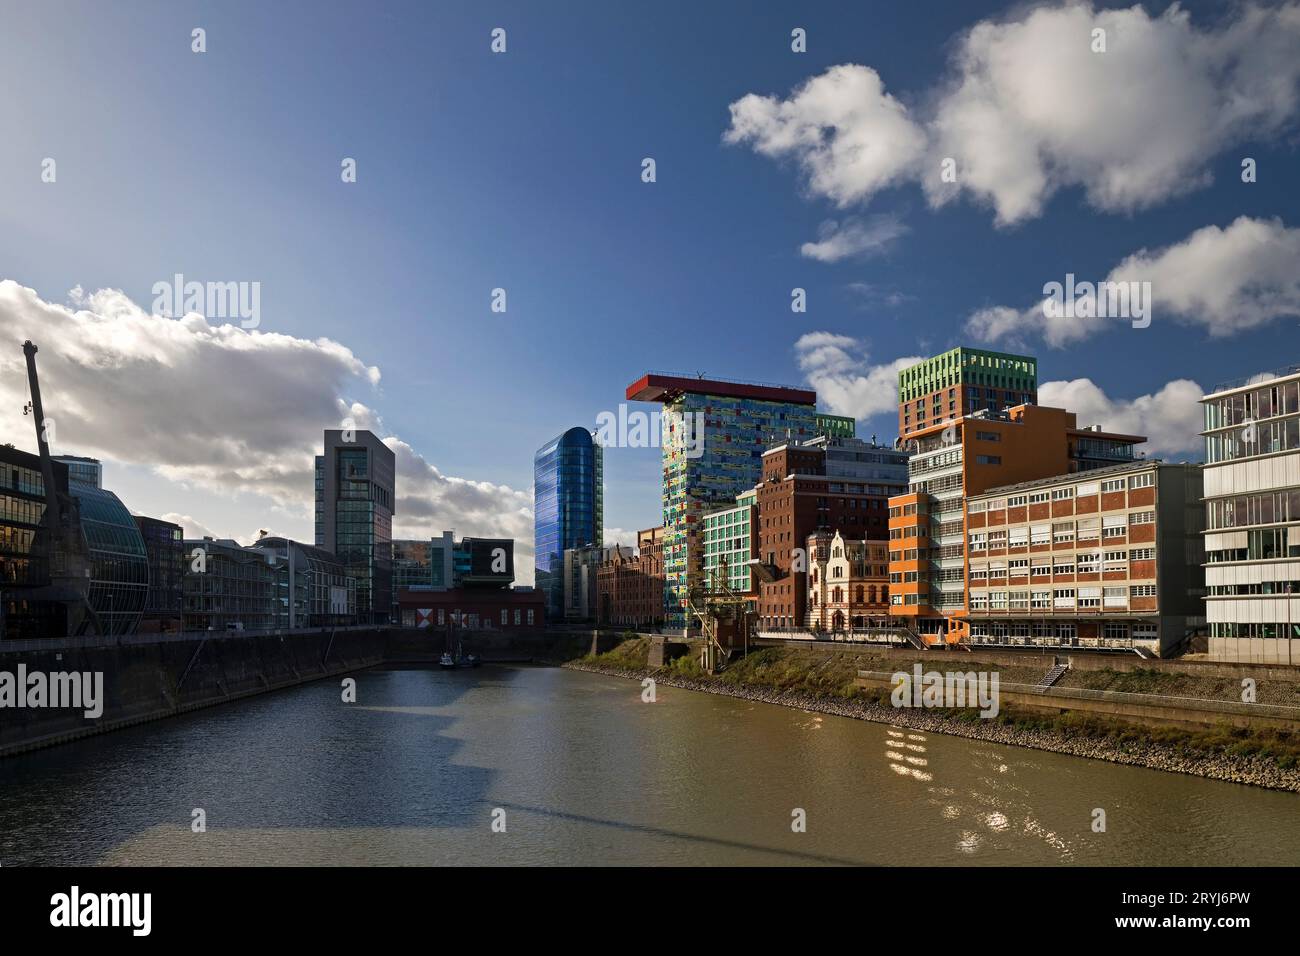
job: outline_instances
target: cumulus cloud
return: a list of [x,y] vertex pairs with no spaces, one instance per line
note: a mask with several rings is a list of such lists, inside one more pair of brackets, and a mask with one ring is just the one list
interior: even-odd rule
[[[727,143],[751,145],[759,154],[795,162],[804,173],[808,191],[843,206],[866,201],[881,190],[909,181],[921,183],[932,205],[939,206],[964,194],[992,207],[998,224],[1009,225],[1040,215],[1046,202],[1061,188],[1080,187],[1094,208],[1132,212],[1208,184],[1213,157],[1249,138],[1273,135],[1293,127],[1300,101],[1300,4],[1293,1],[1268,7],[1246,2],[1218,26],[1199,28],[1176,3],[1155,17],[1138,6],[1103,11],[1081,2],[1029,9],[1004,20],[981,20],[957,38],[949,72],[916,97],[924,109],[910,109],[887,91],[881,77],[868,65],[843,64],[807,81],[786,99],[749,94],[732,104]],[[955,160],[956,181],[943,182],[941,162]],[[1094,30],[1105,30],[1105,52],[1094,52]]]
[[865,258],[881,252],[907,231],[907,227],[894,216],[877,216],[867,220],[852,218],[843,221],[827,220],[820,225],[818,242],[805,242],[801,247],[801,254],[805,257],[828,263],[850,258]]
[[[73,291],[70,307],[43,301],[35,291],[7,279],[0,282],[0,427],[7,436],[33,435],[31,420],[20,413],[26,398],[26,371],[20,343],[29,338],[36,342],[46,416],[54,421],[54,453],[82,454],[150,468],[160,476],[208,494],[261,496],[272,507],[311,520],[314,464],[324,428],[338,428],[345,419],[383,435],[382,419],[361,397],[374,394],[381,375],[338,342],[212,324],[195,313],[175,320],[151,314],[119,290]],[[454,527],[458,534],[512,537],[517,541],[516,569],[525,582],[532,564],[531,494],[500,485],[447,476],[395,436],[385,438],[397,457],[396,537],[417,536]],[[197,534],[210,533],[196,494],[194,514],[168,517]],[[148,513],[148,502],[127,502],[139,512]],[[250,514],[250,525],[266,519]]]
[[1201,453],[1202,412],[1199,402],[1205,392],[1195,381],[1180,379],[1169,382],[1158,391],[1129,400],[1111,398],[1089,378],[1040,384],[1038,396],[1040,406],[1064,408],[1076,412],[1078,423],[1083,426],[1097,424],[1106,430],[1126,434],[1147,436],[1149,442],[1141,448],[1151,457],[1191,456],[1199,458]]
[[896,412],[898,399],[897,376],[899,371],[922,360],[918,356],[900,358],[884,364],[872,364],[863,343],[851,337],[824,331],[815,331],[801,336],[795,344],[796,359],[807,380],[830,412],[862,419],[887,412]]
[[[1226,228],[1210,225],[1197,230],[1181,241],[1154,251],[1144,249],[1122,260],[1102,281],[1116,283],[1150,282],[1150,313],[1153,324],[1166,318],[1202,328],[1211,336],[1225,336],[1261,326],[1276,319],[1300,317],[1300,229],[1288,229],[1279,219],[1265,220],[1241,216]],[[977,310],[966,320],[965,331],[980,341],[1023,347],[1025,342],[1040,337],[1048,346],[1061,347],[1129,323],[1130,319],[1047,316],[1042,299],[1034,306],[1020,310],[1000,305]],[[1078,283],[1092,278],[1076,276]],[[1064,282],[1064,275],[1052,281]]]
[[884,83],[874,69],[863,66],[841,64],[804,83],[786,100],[750,93],[730,105],[731,124],[723,139],[730,144],[749,144],[763,156],[795,161],[806,176],[812,193],[830,198],[842,207],[865,199],[885,187],[912,177],[925,149],[925,132],[910,118],[906,106],[884,91]]

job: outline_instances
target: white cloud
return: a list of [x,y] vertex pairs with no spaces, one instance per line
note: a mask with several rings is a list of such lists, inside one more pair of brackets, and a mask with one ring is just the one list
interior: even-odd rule
[[1087,377],[1073,380],[1046,382],[1039,386],[1038,401],[1041,406],[1064,408],[1075,412],[1079,426],[1100,425],[1106,430],[1125,434],[1146,436],[1149,442],[1140,448],[1150,457],[1200,456],[1201,446],[1202,411],[1199,402],[1205,392],[1196,382],[1185,379],[1170,381],[1158,391],[1129,400],[1113,399]]
[[[272,507],[310,519],[313,506],[313,461],[320,448],[323,428],[338,428],[346,417],[383,435],[381,417],[352,393],[373,393],[381,375],[338,342],[211,324],[196,314],[175,320],[152,315],[119,290],[102,290],[89,295],[74,289],[72,308],[48,302],[12,280],[0,280],[0,430],[34,446],[32,420],[22,415],[27,377],[20,343],[28,337],[36,342],[46,416],[55,422],[54,453],[82,454],[149,468],[165,478],[210,495],[259,494]],[[385,439],[397,456],[396,537],[419,536],[454,527],[458,534],[516,538],[516,570],[524,584],[531,578],[532,531],[531,492],[445,475],[397,437]],[[190,514],[168,517],[199,534],[212,533],[198,493]],[[150,513],[148,502],[128,501],[136,513]],[[249,525],[267,521],[265,515],[249,514]]]
[[[881,77],[867,65],[838,65],[807,81],[786,100],[749,94],[732,104],[727,143],[750,143],[761,155],[793,159],[805,173],[809,191],[844,206],[906,181],[921,182],[932,205],[941,205],[964,193],[993,207],[999,224],[1011,224],[1040,215],[1046,202],[1061,188],[1082,187],[1091,205],[1106,211],[1135,211],[1207,184],[1213,157],[1246,140],[1272,136],[1293,126],[1300,100],[1300,4],[1293,1],[1270,7],[1244,3],[1230,21],[1199,29],[1176,3],[1154,18],[1140,6],[1103,11],[1081,2],[1031,8],[1005,20],[982,20],[958,37],[949,73],[919,98],[931,106],[923,116],[885,92]],[[956,182],[942,183],[940,161],[950,157],[956,162]],[[1106,52],[1092,52],[1093,29],[1106,30]]]
[[[1289,229],[1279,220],[1254,219],[1241,216],[1226,228],[1210,225],[1197,230],[1181,241],[1154,251],[1142,250],[1124,259],[1102,280],[1108,282],[1150,282],[1152,324],[1169,319],[1203,328],[1212,336],[1225,336],[1260,326],[1279,318],[1300,316],[1300,229]],[[1062,347],[1119,326],[1131,327],[1131,319],[1062,317],[1048,318],[1041,302],[1022,311],[999,305],[978,310],[967,319],[965,330],[979,341],[1019,346],[1032,337],[1041,337],[1049,346]],[[1094,277],[1076,276],[1077,283]],[[1064,283],[1065,275],[1051,280]]]
[[794,159],[803,170],[812,193],[830,198],[842,207],[866,199],[882,188],[913,177],[926,145],[924,131],[911,120],[906,106],[884,91],[884,85],[876,71],[864,66],[841,64],[807,81],[786,100],[750,93],[730,105],[731,124],[723,139],[730,144],[751,144],[756,151],[773,159]]
[[867,221],[851,218],[843,221],[827,220],[820,225],[818,242],[805,242],[801,247],[801,254],[805,257],[828,263],[836,262],[847,258],[864,257],[880,253],[897,239],[907,232],[907,227],[894,216],[876,216]]
[[903,357],[884,364],[871,365],[863,343],[851,337],[818,330],[801,336],[795,344],[796,359],[807,380],[830,412],[862,419],[887,412],[897,412],[897,377],[899,370],[921,361],[921,357]]
[[1109,274],[1110,281],[1150,281],[1156,309],[1172,313],[1183,320],[1204,327],[1211,335],[1221,336],[1260,326],[1280,317],[1300,317],[1300,228],[1288,229],[1279,219],[1265,220],[1241,216],[1226,228],[1210,225],[1197,230],[1182,241],[1153,253],[1143,250],[1125,259]]

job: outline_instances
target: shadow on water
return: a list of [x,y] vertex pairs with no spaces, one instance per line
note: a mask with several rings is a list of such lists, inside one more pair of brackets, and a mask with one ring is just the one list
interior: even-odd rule
[[496,806],[528,814],[533,814],[570,822],[612,828],[620,831],[687,841],[705,845],[763,853],[786,857],[803,862],[852,866],[863,866],[862,861],[825,855],[802,852],[691,833],[624,821],[610,820],[584,815],[552,810],[540,807],[498,802]]
[[157,826],[190,828],[193,809],[202,808],[209,827],[256,829],[464,826],[471,808],[486,799],[495,771],[454,761],[463,743],[447,733],[456,713],[442,713],[476,688],[510,683],[519,672],[505,667],[454,671],[379,668],[356,673],[357,703],[343,703],[340,677],[254,697],[0,761],[0,864],[92,864],[112,849]]

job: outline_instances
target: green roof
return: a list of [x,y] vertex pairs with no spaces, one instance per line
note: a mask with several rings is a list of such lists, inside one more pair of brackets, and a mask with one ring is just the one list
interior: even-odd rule
[[962,347],[958,347],[901,370],[898,375],[900,402],[905,402],[941,389],[958,385],[983,385],[1020,391],[1037,392],[1037,359],[1031,356]]

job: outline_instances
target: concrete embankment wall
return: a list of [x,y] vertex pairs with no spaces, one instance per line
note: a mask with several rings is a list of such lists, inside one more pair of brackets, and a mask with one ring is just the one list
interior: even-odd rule
[[[1271,727],[1292,731],[1300,730],[1300,708],[1238,703],[1225,701],[1055,687],[1043,688],[1027,685],[1005,683],[999,685],[999,705],[1059,714],[1073,711],[1126,719],[1139,724],[1169,726],[1214,726],[1224,724],[1241,727]],[[884,672],[860,671],[857,682],[860,687],[893,690],[892,675]]]
[[1021,651],[976,647],[969,652],[961,650],[936,650],[921,652],[910,646],[825,641],[761,639],[753,643],[758,646],[790,646],[840,650],[872,657],[898,657],[911,660],[921,654],[941,667],[947,662],[960,670],[962,660],[974,660],[986,663],[1022,667],[1041,667],[1045,674],[1056,662],[1068,663],[1072,669],[1093,671],[1108,670],[1127,672],[1143,670],[1203,677],[1229,678],[1279,676],[1300,678],[1300,667],[1270,663],[1247,663],[1178,658],[1174,659],[1142,658],[1130,653],[1087,652],[1076,649],[1048,650],[1028,649]]
[[5,756],[290,686],[363,669],[386,661],[387,629],[350,629],[335,631],[161,636],[138,637],[121,640],[73,639],[23,643],[22,647],[0,645],[0,671],[16,675],[21,663],[29,673],[103,673],[103,713],[96,719],[86,718],[81,708],[0,707],[0,756]]

